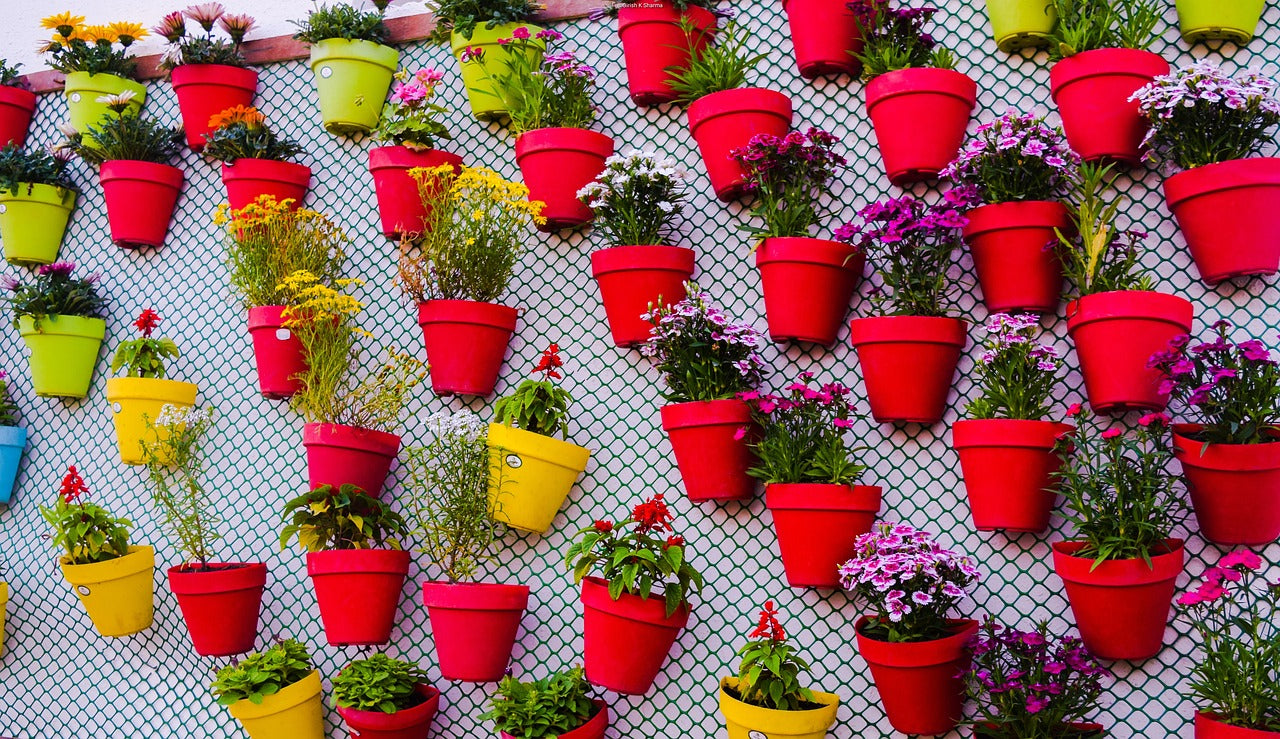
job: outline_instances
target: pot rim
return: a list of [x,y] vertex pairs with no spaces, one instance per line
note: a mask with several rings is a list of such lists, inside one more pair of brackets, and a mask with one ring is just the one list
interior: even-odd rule
[[527,609],[530,590],[529,586],[497,583],[427,581],[422,584],[423,592],[422,596],[424,604],[429,608],[438,608],[460,610],[512,611],[523,611]]
[[687,624],[692,608],[687,597],[670,617],[665,615],[666,611],[665,599],[659,595],[651,594],[646,598],[633,594],[623,592],[616,601],[609,596],[607,580],[594,576],[586,576],[581,581],[580,599],[584,608],[606,613],[614,617],[675,630],[683,629]]
[[750,407],[745,401],[735,398],[704,401],[692,401],[668,403],[660,407],[660,416],[664,430],[669,430],[695,427],[729,425],[740,425],[750,423],[751,419]]

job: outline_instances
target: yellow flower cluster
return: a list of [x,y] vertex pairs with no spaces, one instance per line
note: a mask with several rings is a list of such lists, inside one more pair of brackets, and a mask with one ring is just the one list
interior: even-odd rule
[[[332,287],[322,283],[316,275],[306,270],[299,270],[287,276],[277,288],[290,297],[290,303],[282,312],[286,326],[291,327],[303,324],[338,321],[358,315],[366,306],[352,296],[343,293],[340,289],[353,285],[362,285],[363,281],[351,278],[338,278]],[[353,333],[369,335],[361,329],[352,328]]]
[[262,194],[253,202],[243,208],[236,210],[231,209],[229,203],[221,203],[214,212],[213,224],[221,227],[234,222],[233,230],[258,226],[272,226],[282,223],[304,223],[318,221],[328,222],[327,218],[319,212],[305,208],[294,208],[295,199],[277,200],[274,195]]
[[119,21],[106,24],[84,25],[85,17],[66,11],[42,19],[41,24],[43,28],[52,30],[56,33],[51,40],[53,44],[62,44],[77,40],[92,44],[102,40],[113,44],[118,43],[125,47],[149,35],[147,29],[140,23],[129,21]]
[[463,167],[461,173],[452,181],[450,196],[458,201],[475,204],[471,217],[476,221],[486,215],[483,203],[508,215],[526,215],[539,225],[546,223],[541,213],[545,204],[541,201],[528,201],[529,191],[525,185],[507,180],[492,169],[485,167]]

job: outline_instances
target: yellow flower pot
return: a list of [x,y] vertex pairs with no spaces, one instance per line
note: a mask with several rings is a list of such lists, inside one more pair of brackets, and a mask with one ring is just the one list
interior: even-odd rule
[[128,555],[100,563],[73,565],[60,560],[61,569],[65,579],[71,584],[98,632],[103,636],[118,637],[137,633],[149,627],[153,619],[154,548],[150,546],[130,546]]
[[126,111],[133,115],[139,115],[146,98],[146,87],[141,83],[112,74],[106,73],[70,72],[65,75],[64,94],[67,100],[69,124],[82,134],[90,127],[100,127],[103,118],[112,114],[106,104],[98,101],[102,97],[130,91],[135,95]]
[[8,586],[6,582],[0,581],[0,656],[2,656],[4,643],[6,614],[9,591]]
[[306,677],[264,698],[261,704],[255,704],[246,699],[237,702],[228,707],[229,713],[239,721],[251,739],[325,739],[321,699],[322,685],[318,671],[313,670]]
[[536,533],[545,533],[579,476],[585,469],[591,451],[568,442],[500,424],[489,424],[488,442],[495,473],[491,478],[489,494],[495,508],[494,519],[515,528]]
[[329,39],[316,42],[311,46],[310,63],[318,93],[321,113],[325,129],[335,134],[367,133],[377,126],[398,65],[399,54],[396,49],[365,40]]
[[191,408],[194,404],[198,389],[195,384],[166,379],[125,377],[107,379],[106,396],[111,408],[121,460],[124,464],[138,465],[144,462],[144,443],[153,443],[166,437],[168,432],[154,433],[149,427],[159,416],[163,406],[168,404],[184,409]]
[[814,691],[815,701],[822,704],[821,708],[797,711],[774,710],[748,704],[734,698],[725,691],[725,687],[736,688],[739,680],[735,677],[722,678],[719,694],[720,709],[725,718],[729,739],[823,739],[836,719],[839,697],[833,694]]

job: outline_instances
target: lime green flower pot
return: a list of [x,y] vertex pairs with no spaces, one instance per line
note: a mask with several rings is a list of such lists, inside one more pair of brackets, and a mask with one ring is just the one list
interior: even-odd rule
[[0,190],[0,241],[3,245],[4,257],[9,263],[23,265],[49,264],[56,261],[76,199],[75,191],[51,185],[19,183],[17,191]]
[[39,396],[83,398],[87,395],[105,333],[105,320],[77,316],[53,315],[43,317],[37,322],[29,316],[19,316],[19,332],[31,353],[29,365],[34,389]]
[[993,36],[999,49],[1005,52],[1013,52],[1020,49],[1046,46],[1050,39],[1050,34],[1057,20],[1056,8],[1052,0],[986,0]]
[[[543,29],[530,23],[507,23],[488,29],[482,24],[477,25],[469,39],[456,32],[451,35],[451,46],[454,56],[459,59],[462,79],[466,87],[473,115],[480,120],[501,119],[507,117],[507,107],[502,96],[499,82],[493,78],[505,75],[509,61],[516,52],[497,42],[501,38],[511,38],[513,30],[521,26],[527,27],[534,38]],[[531,60],[540,63],[545,50],[545,42],[535,39],[535,46],[526,52]],[[483,50],[482,61],[461,62],[461,56],[468,47]]]
[[98,102],[99,97],[118,94],[128,91],[134,91],[135,95],[127,112],[137,115],[141,110],[145,101],[146,89],[142,84],[116,75],[104,73],[73,72],[66,74],[64,93],[68,103],[70,125],[82,133],[91,126],[97,126],[100,120],[111,112],[106,104]]
[[1189,43],[1211,40],[1227,40],[1242,46],[1252,39],[1265,7],[1265,0],[1176,0],[1181,36]]
[[396,49],[365,40],[329,39],[314,43],[311,48],[310,63],[319,96],[320,109],[325,129],[331,133],[342,135],[370,132],[377,125],[399,61],[399,53]]

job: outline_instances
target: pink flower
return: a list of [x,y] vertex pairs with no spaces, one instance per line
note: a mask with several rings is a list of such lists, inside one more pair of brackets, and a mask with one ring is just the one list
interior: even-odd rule
[[853,421],[849,419],[837,418],[833,420],[833,424],[836,428],[847,429],[852,428],[854,425]]
[[759,400],[758,407],[761,412],[765,414],[770,414],[776,409],[777,405],[773,400],[766,398]]
[[1187,606],[1194,606],[1205,602],[1205,598],[1198,592],[1187,592],[1180,596],[1176,601],[1178,605]]
[[746,426],[742,426],[737,429],[734,434],[734,440],[741,440],[745,438],[747,434],[748,430]]
[[1145,415],[1140,418],[1138,422],[1140,426],[1147,427],[1153,425],[1167,426],[1171,423],[1171,419],[1165,412],[1153,412]]
[[531,34],[528,28],[524,26],[520,26],[513,30],[512,35],[514,39],[526,40],[530,38]]
[[1075,417],[1081,414],[1083,409],[1081,403],[1073,403],[1067,408],[1066,415],[1069,417]]
[[427,90],[422,86],[415,84],[397,84],[390,99],[394,102],[406,105],[413,106],[422,101],[427,97]]
[[1110,428],[1102,432],[1101,437],[1102,439],[1107,440],[1114,439],[1121,436],[1122,433],[1120,429],[1114,428]]
[[1225,555],[1220,561],[1218,567],[1225,568],[1243,567],[1250,570],[1255,570],[1261,567],[1262,561],[1260,557],[1255,552],[1248,550],[1238,550]]

